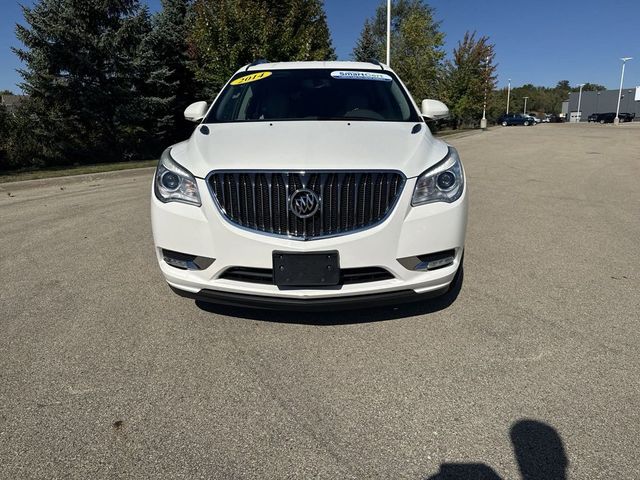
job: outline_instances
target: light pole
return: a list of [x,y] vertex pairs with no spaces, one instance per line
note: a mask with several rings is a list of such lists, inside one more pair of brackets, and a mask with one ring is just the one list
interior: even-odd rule
[[585,84],[579,84],[579,96],[577,112],[577,123],[579,123],[581,119],[581,102],[582,90]]
[[511,87],[511,80],[509,77],[508,82],[508,92],[507,99],[506,114],[510,113],[509,112],[510,93]]
[[487,94],[487,90],[489,70],[489,62],[490,58],[488,55],[486,58],[486,73],[484,93],[483,112],[483,117],[482,117],[480,126],[482,130],[486,130],[487,126],[486,112]]
[[616,116],[614,120],[614,124],[619,124],[619,113],[620,103],[622,92],[624,76],[626,62],[629,60],[632,60],[632,57],[625,57],[620,59],[623,61],[622,68],[621,79],[618,98],[616,113]]
[[524,98],[524,108],[523,113],[526,117],[526,111],[527,99],[530,98],[526,96],[522,98]]
[[391,32],[390,30],[391,26],[391,0],[387,0],[387,16],[386,20],[387,26],[386,24],[387,29],[386,36],[386,62],[387,66],[390,66],[390,54]]

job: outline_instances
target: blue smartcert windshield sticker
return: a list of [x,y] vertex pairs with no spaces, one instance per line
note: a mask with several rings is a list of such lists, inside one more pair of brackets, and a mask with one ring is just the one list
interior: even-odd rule
[[331,74],[332,77],[338,79],[366,80],[381,81],[389,82],[392,81],[392,77],[386,74],[382,73],[371,72],[363,71],[332,71]]

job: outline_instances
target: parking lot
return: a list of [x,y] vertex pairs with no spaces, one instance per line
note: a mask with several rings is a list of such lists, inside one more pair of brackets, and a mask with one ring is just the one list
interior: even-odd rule
[[452,139],[465,164],[470,192],[470,212],[463,284],[456,297],[368,311],[313,313],[262,312],[199,304],[173,295],[162,279],[153,251],[149,217],[150,170],[78,179],[0,185],[0,478],[375,478],[640,479],[640,219],[640,123],[618,126],[560,124],[501,128]]

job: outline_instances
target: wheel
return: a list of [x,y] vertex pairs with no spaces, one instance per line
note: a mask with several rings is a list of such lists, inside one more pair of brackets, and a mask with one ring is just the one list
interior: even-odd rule
[[509,126],[508,125],[507,121],[503,121],[502,124],[502,126],[507,127],[505,126]]
[[603,124],[606,122],[604,120],[599,120],[601,121],[598,123]]
[[523,125],[525,126],[529,126],[529,122],[527,121],[525,121]]

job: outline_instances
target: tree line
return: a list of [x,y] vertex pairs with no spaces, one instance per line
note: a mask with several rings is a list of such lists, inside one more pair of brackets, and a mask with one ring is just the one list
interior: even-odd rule
[[[211,100],[237,68],[262,57],[273,61],[328,60],[336,59],[322,0],[162,0],[160,11],[152,15],[141,0],[37,0],[31,7],[23,6],[24,23],[16,25],[16,36],[22,47],[12,49],[23,63],[21,88],[28,97],[11,114],[0,106],[0,170],[156,158],[165,146],[187,137],[194,128],[181,117],[185,106],[197,99]],[[457,45],[450,60],[445,58],[443,33],[431,7],[422,0],[395,0],[392,9],[392,65],[418,102],[423,98],[440,98],[451,107],[454,126],[478,123],[485,99],[491,116],[501,111],[502,90],[496,90],[495,48],[488,38],[469,31]],[[385,59],[386,6],[383,0],[373,16],[365,22],[352,56],[355,60]],[[524,85],[521,90],[530,93],[530,106],[545,111],[557,111],[565,90]],[[514,110],[518,102],[515,88],[512,94]]]

